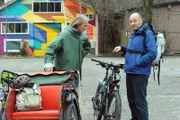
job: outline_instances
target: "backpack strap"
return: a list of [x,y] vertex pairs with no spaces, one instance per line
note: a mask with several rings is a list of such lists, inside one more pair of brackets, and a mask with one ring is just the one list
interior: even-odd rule
[[147,53],[145,52],[139,51],[131,49],[127,49],[127,52],[137,54],[142,54],[143,55]]
[[148,24],[148,26],[144,28],[143,33],[142,33],[144,37],[143,43],[144,49],[146,46],[146,33],[148,30],[152,31],[155,36],[155,33],[153,29],[153,26],[150,24]]
[[158,79],[158,85],[160,85],[160,73],[161,63],[159,59],[158,71],[157,77]]
[[[160,75],[161,65],[161,61],[159,59],[158,65],[151,66],[153,67],[153,72],[154,82],[156,79],[157,76],[158,84],[159,86],[160,84]],[[157,71],[157,75],[156,77],[156,72],[154,71]]]
[[[150,30],[154,32],[153,33],[155,32],[152,30],[152,26],[150,25],[149,25],[143,29],[142,34],[138,34],[141,35],[144,37],[143,41],[143,45],[145,49],[146,47],[146,34],[147,30]],[[131,49],[127,49],[127,52],[137,54],[142,54],[143,55],[147,53],[148,52],[142,51],[140,51]]]

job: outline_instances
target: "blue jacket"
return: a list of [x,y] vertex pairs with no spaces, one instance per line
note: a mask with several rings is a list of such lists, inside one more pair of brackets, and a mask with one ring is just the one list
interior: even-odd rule
[[[144,24],[137,30],[132,32],[132,34],[129,40],[127,48],[126,46],[122,46],[122,50],[125,54],[126,52],[125,59],[125,71],[126,73],[135,74],[143,74],[149,77],[150,74],[152,61],[156,58],[157,51],[155,39],[154,34],[151,30],[147,30],[146,33],[146,45],[144,48],[143,40],[144,38],[142,34],[143,28],[147,27],[149,25],[145,24]],[[130,49],[139,51],[146,52],[146,54],[140,54],[127,52],[127,49]]]

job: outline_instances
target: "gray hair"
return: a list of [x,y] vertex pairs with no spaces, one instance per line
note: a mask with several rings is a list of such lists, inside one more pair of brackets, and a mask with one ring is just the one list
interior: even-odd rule
[[80,15],[78,16],[72,21],[70,25],[75,28],[76,28],[80,25],[84,23],[89,21],[89,19],[84,15]]
[[133,16],[137,16],[139,20],[143,21],[143,20],[140,14],[138,13],[134,13],[130,15]]

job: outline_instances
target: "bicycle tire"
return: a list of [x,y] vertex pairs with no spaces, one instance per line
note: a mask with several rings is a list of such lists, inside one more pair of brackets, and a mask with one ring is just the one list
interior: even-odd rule
[[101,112],[104,112],[99,110],[103,110],[104,106],[105,107],[102,103],[103,102],[101,102],[103,98],[102,99],[103,95],[102,89],[102,85],[101,81],[98,85],[94,99],[95,99],[93,103],[94,113],[94,120],[101,120],[103,113]]
[[99,111],[99,113],[97,117],[97,120],[102,120],[104,112],[103,114],[104,111],[100,111],[100,110],[104,110],[105,106],[102,101],[103,97],[102,99],[103,95],[103,93],[101,93],[99,97],[100,97],[100,103],[99,108],[100,106]]
[[0,120],[2,120],[3,112],[3,103],[4,102],[0,101]]
[[[109,108],[108,109],[108,115],[110,115],[113,119],[114,120],[121,120],[122,106],[121,96],[120,96],[119,92],[115,91],[112,91],[112,92],[108,97],[109,102],[108,103]],[[114,113],[110,113],[110,110],[113,106],[115,109],[113,110],[116,110],[112,112]],[[113,105],[112,107],[114,101],[115,103],[114,107]],[[104,120],[109,120],[109,117],[108,119],[104,118],[106,119]],[[115,102],[114,100],[115,97]]]
[[66,115],[65,120],[78,120],[78,116],[76,107],[74,103],[73,102],[71,103],[67,106],[66,113]]

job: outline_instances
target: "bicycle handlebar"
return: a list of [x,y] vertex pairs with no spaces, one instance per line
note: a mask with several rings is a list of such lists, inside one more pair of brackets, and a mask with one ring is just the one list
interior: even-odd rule
[[105,67],[112,68],[110,67],[122,69],[124,68],[124,64],[116,64],[103,62],[95,59],[91,59],[92,61],[100,63],[97,65],[101,65],[103,68]]

